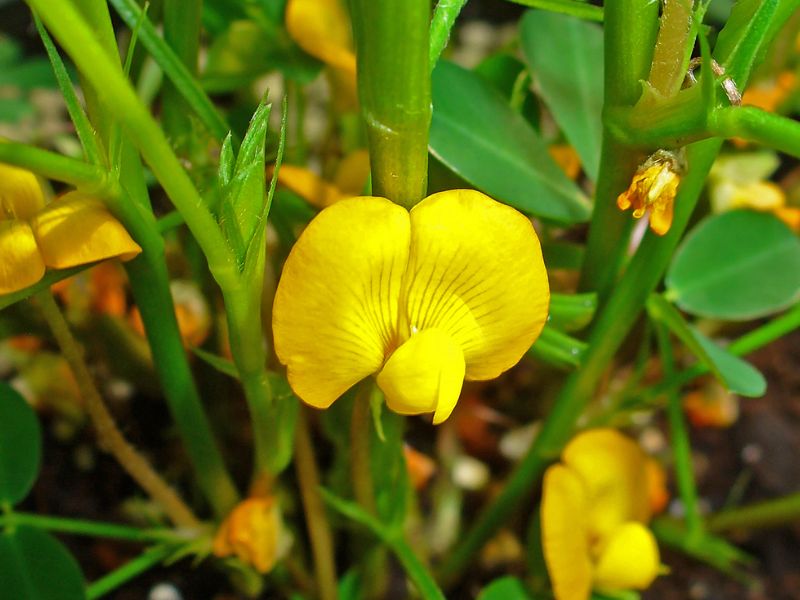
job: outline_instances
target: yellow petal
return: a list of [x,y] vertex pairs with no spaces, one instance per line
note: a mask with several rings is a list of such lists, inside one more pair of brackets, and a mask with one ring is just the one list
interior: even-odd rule
[[286,9],[286,24],[288,33],[304,51],[330,66],[346,71],[355,77],[356,65],[349,20],[345,9],[339,0],[290,0]]
[[266,498],[249,498],[239,503],[220,526],[213,542],[213,553],[220,558],[235,555],[245,563],[253,566],[261,573],[268,573],[276,562],[279,552],[281,525],[281,516],[277,504],[272,497]]
[[546,564],[556,600],[587,600],[590,594],[592,579],[592,566],[589,547],[589,534],[586,521],[586,515],[589,507],[585,488],[579,477],[562,465],[554,465],[547,469],[544,478],[541,511],[542,542]]
[[45,205],[41,187],[35,175],[29,171],[8,165],[0,164],[0,220],[9,219],[29,220]]
[[516,364],[538,336],[546,320],[549,302],[549,287],[538,238],[529,220],[517,211],[474,190],[454,190],[431,195],[411,210],[411,248],[401,304],[401,336],[406,337],[413,331],[436,327],[450,334],[464,352],[467,379],[482,380],[493,378]]
[[408,258],[410,223],[408,211],[383,198],[359,197],[343,200],[321,211],[311,222],[295,244],[285,264],[275,297],[273,312],[273,329],[276,353],[281,363],[287,366],[289,382],[297,395],[307,403],[324,409],[355,383],[380,369],[386,357],[396,345],[395,335],[401,280]]
[[316,174],[308,169],[293,165],[282,165],[278,172],[278,182],[300,196],[311,204],[320,208],[324,208],[345,197],[343,193],[335,186],[328,183]]
[[639,523],[631,522],[622,525],[614,531],[607,541],[595,568],[594,583],[597,588],[612,591],[635,589],[643,589],[648,588],[658,574],[660,566],[659,551],[655,538],[648,528]]
[[649,497],[646,470],[646,456],[634,441],[612,429],[592,429],[577,435],[567,446],[562,455],[562,461],[581,478],[586,486],[590,502],[589,523],[593,534],[602,539],[626,521],[646,522],[650,517]]
[[23,289],[39,281],[45,273],[45,265],[36,244],[32,230],[28,223],[17,220],[5,220],[0,222],[0,285],[0,294],[6,294]]
[[369,152],[365,149],[358,149],[345,156],[340,162],[337,167],[333,182],[335,186],[345,194],[353,195],[357,195],[361,194],[369,177],[370,173]]
[[129,260],[141,252],[140,246],[134,242],[120,222],[116,220],[100,201],[84,196],[77,192],[72,192],[53,202],[38,214],[32,222],[32,227],[45,263],[48,267],[62,269],[118,256],[121,260]]
[[438,424],[444,421],[451,413],[459,397],[465,373],[465,364],[463,352],[453,339],[446,333],[438,329],[426,329],[413,335],[392,354],[377,378],[378,384],[385,394],[387,405],[395,412],[408,415],[434,412],[433,424]]

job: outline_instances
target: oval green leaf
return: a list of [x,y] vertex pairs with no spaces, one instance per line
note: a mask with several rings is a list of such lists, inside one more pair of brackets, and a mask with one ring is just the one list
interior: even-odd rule
[[677,252],[666,277],[667,297],[688,312],[699,316],[729,320],[748,320],[775,313],[793,304],[800,296],[800,241],[783,222],[770,214],[742,210],[709,217],[700,223],[687,237]]
[[592,180],[596,179],[599,168],[602,132],[602,123],[604,54],[603,33],[599,26],[574,17],[541,10],[531,10],[526,13],[520,24],[520,36],[523,53],[539,86],[539,92],[568,141],[572,144],[579,155],[585,171]]
[[0,504],[7,503],[13,505],[21,501],[29,492],[37,476],[40,467],[41,453],[41,433],[38,420],[32,408],[18,392],[4,382],[0,382]]
[[522,116],[511,109],[502,95],[479,75],[446,61],[440,61],[432,75],[433,114],[430,132],[430,151],[443,163],[460,176],[487,194],[528,214],[566,224],[588,221],[590,214],[590,203],[580,189],[561,170],[549,155],[546,145]]
[[0,533],[0,577],[3,598],[31,600],[83,600],[87,598],[82,574],[76,561],[61,543],[48,533],[29,526],[20,526],[7,531]]

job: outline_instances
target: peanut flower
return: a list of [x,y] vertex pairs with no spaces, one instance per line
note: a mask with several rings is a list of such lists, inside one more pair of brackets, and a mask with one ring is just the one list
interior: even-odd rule
[[142,250],[130,237],[124,228],[107,210],[101,202],[76,191],[68,193],[47,205],[38,181],[33,173],[14,167],[0,164],[0,295],[23,289],[39,281],[44,275],[46,268],[62,269],[115,257],[125,260],[135,257]]
[[613,429],[595,429],[578,434],[564,449],[560,463],[549,467],[545,474],[541,512],[543,549],[556,600],[588,600],[593,588],[611,592],[629,589],[643,589],[649,586],[657,575],[660,567],[658,549],[653,535],[645,525],[651,517],[651,509],[646,456],[636,443]]
[[273,330],[277,357],[287,368],[289,384],[300,398],[316,408],[327,408],[350,387],[373,373],[390,409],[405,415],[433,412],[435,425],[448,418],[459,396],[463,380],[490,380],[516,364],[540,333],[547,316],[550,289],[538,239],[530,221],[515,210],[473,190],[454,190],[431,195],[409,211],[382,197],[359,197],[342,200],[321,211],[303,232],[288,257],[276,293],[273,312]]
[[678,157],[673,153],[663,150],[659,150],[648,158],[637,170],[628,189],[618,196],[617,203],[620,210],[626,210],[633,207],[633,218],[641,218],[649,211],[649,225],[652,231],[659,235],[665,235],[672,225],[674,202],[680,180],[680,174],[682,170]]

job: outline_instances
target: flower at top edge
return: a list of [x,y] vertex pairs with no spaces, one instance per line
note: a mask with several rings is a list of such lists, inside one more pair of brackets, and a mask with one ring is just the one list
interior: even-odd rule
[[648,158],[637,170],[628,189],[618,196],[617,203],[620,210],[626,210],[632,207],[634,218],[641,218],[649,211],[649,225],[652,231],[659,235],[665,235],[672,225],[674,202],[683,169],[677,156],[671,152],[659,150]]
[[652,510],[647,457],[635,442],[611,428],[586,431],[576,436],[562,452],[561,462],[548,468],[544,477],[541,511],[542,541],[545,559],[556,600],[589,600],[592,589],[614,592],[631,589],[645,589],[652,583],[660,569],[659,551],[654,536],[646,526],[652,514]]
[[22,169],[0,164],[0,266],[0,294],[6,294],[26,288],[43,278],[46,268],[63,269],[114,257],[129,260],[142,251],[139,245],[134,242],[121,224],[112,216],[101,202],[76,191],[69,193],[46,205],[40,185],[34,174]]
[[545,322],[549,303],[549,286],[538,239],[530,221],[515,210],[474,190],[454,190],[431,195],[409,211],[381,197],[357,197],[339,201],[320,212],[310,223],[290,252],[277,288],[273,311],[273,330],[277,357],[287,368],[288,381],[300,399],[317,408],[326,408],[357,382],[374,374],[390,409],[402,414],[434,413],[433,423],[442,423],[454,408],[464,380],[491,380],[516,364],[537,338]]

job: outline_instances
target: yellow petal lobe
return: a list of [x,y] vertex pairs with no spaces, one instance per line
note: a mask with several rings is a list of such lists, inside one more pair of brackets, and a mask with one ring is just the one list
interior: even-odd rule
[[45,273],[45,266],[35,240],[32,230],[28,223],[17,220],[0,220],[0,285],[0,294],[6,294],[23,289],[39,281]]
[[466,378],[474,380],[492,379],[516,364],[538,336],[546,320],[549,303],[549,285],[538,238],[529,220],[519,212],[474,190],[456,190],[433,194],[411,210],[411,248],[401,301],[401,336],[405,338],[413,331],[434,328],[447,332],[463,350],[466,366]]
[[286,261],[276,293],[273,310],[273,330],[276,353],[282,364],[286,365],[289,383],[299,397],[312,406],[326,408],[355,383],[380,370],[386,357],[396,345],[395,335],[401,280],[408,258],[410,223],[408,212],[384,198],[358,197],[343,200],[321,211],[311,222],[295,244]]
[[279,183],[298,195],[311,204],[319,208],[324,208],[344,198],[343,193],[336,187],[327,182],[315,173],[305,168],[293,165],[282,165],[278,172],[278,179]]
[[647,522],[651,515],[647,477],[646,455],[634,441],[612,429],[592,429],[577,435],[567,446],[562,455],[562,462],[580,477],[586,487],[590,501],[589,520],[592,535],[603,538],[623,523],[630,521]]
[[346,71],[355,77],[356,65],[348,16],[344,7],[339,0],[290,0],[286,9],[286,24],[288,33],[304,51],[330,66]]
[[121,260],[129,260],[141,252],[140,246],[134,242],[120,222],[116,220],[100,201],[85,196],[77,192],[71,192],[50,204],[33,219],[32,227],[45,263],[48,267],[61,269],[89,263],[118,256]]
[[615,530],[606,543],[601,553],[594,572],[594,583],[597,588],[611,591],[631,589],[644,589],[650,586],[658,574],[660,566],[659,552],[657,544],[652,532],[640,523],[631,522],[624,524]]
[[459,397],[465,373],[465,362],[462,350],[447,333],[438,329],[426,329],[413,335],[393,353],[377,377],[377,383],[385,395],[387,404],[390,409],[400,414],[410,415],[434,412],[433,424],[438,424],[444,421],[451,413]]
[[590,558],[588,527],[586,517],[589,506],[585,488],[579,477],[564,466],[559,464],[549,467],[544,475],[541,514],[542,542],[545,560],[556,600],[588,600],[592,585],[592,564]]
[[252,566],[261,573],[268,573],[275,564],[279,553],[281,526],[281,516],[276,502],[271,498],[248,498],[237,505],[220,527],[213,542],[213,551],[215,555],[222,558],[233,555],[237,556],[243,562]]
[[29,171],[12,166],[0,164],[0,220],[10,219],[29,220],[44,206],[44,199],[40,185],[35,175]]

